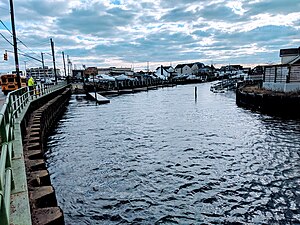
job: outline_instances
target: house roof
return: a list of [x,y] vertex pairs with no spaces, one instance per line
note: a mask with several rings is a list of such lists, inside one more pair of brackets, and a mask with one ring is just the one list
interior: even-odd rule
[[300,62],[300,55],[298,55],[298,56],[289,62],[287,63],[290,64],[299,64]]
[[[162,67],[164,70],[167,70],[173,67],[171,66],[162,66]],[[157,70],[161,68],[161,66],[160,66],[155,69]]]
[[186,65],[184,64],[179,64],[174,68],[177,69],[182,68]]
[[293,56],[300,55],[300,47],[298,48],[294,48],[284,49],[280,49],[280,57],[287,56]]
[[195,62],[195,63],[179,64],[175,67],[175,69],[179,69],[184,67],[185,66],[189,66],[191,69],[193,66],[193,65],[197,64],[199,68],[200,65],[200,67],[204,67],[204,64],[199,62]]

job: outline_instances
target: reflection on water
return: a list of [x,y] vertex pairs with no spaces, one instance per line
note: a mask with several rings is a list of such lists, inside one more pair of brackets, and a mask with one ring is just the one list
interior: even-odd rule
[[195,102],[194,89],[195,85],[180,86],[152,91],[120,96],[112,98],[110,104],[98,106],[81,96],[73,96],[67,111],[55,132],[48,140],[47,163],[59,203],[65,214],[66,224],[295,224],[300,223],[300,166],[299,162],[300,140],[300,121],[282,120],[250,112],[236,106],[234,93],[216,94],[209,92],[209,84],[198,84],[198,99]]

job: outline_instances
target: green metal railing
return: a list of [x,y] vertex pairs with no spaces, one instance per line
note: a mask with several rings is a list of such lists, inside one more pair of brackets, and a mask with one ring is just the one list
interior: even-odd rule
[[12,161],[14,156],[14,142],[16,139],[14,133],[15,122],[18,118],[21,113],[24,113],[24,111],[30,103],[32,101],[42,96],[62,88],[66,87],[67,84],[64,82],[57,85],[38,85],[33,87],[29,89],[25,87],[9,93],[2,108],[0,112],[0,142],[1,146],[0,159],[0,225],[10,225],[10,212],[11,192],[15,186],[13,175]]

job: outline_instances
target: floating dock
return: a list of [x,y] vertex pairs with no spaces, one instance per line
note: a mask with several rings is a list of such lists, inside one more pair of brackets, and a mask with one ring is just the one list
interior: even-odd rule
[[110,100],[99,94],[94,92],[89,92],[87,93],[88,97],[89,97],[96,101],[98,104],[103,104],[110,103]]

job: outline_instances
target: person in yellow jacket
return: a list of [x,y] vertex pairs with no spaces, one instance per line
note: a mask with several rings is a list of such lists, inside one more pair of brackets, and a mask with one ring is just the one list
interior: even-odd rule
[[32,76],[28,79],[28,86],[34,86],[34,80]]
[[28,78],[28,83],[29,91],[32,96],[33,92],[33,91],[35,83],[33,78],[31,75],[29,79]]

